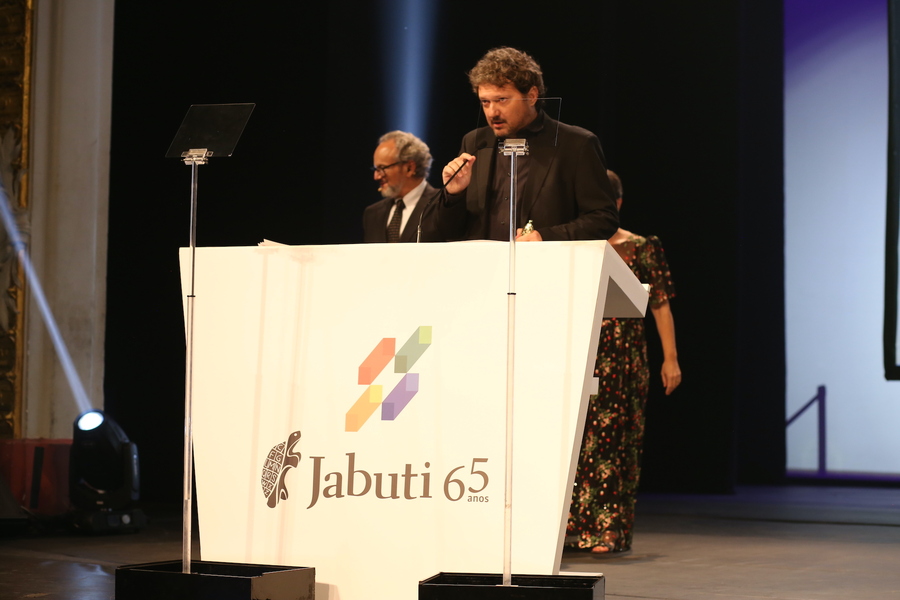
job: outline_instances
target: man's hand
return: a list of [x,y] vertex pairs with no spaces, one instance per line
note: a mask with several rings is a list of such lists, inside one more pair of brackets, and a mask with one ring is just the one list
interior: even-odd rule
[[474,156],[467,153],[462,153],[461,155],[446,165],[442,171],[442,178],[448,193],[453,194],[458,194],[465,190],[468,186],[471,180],[471,168],[475,160]]
[[522,235],[523,228],[518,228],[516,232],[516,236],[515,241],[519,242],[542,241],[542,237],[538,231],[534,229],[532,232]]

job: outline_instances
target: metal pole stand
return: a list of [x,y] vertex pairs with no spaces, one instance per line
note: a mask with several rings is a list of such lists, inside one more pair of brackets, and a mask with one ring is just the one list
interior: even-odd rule
[[523,139],[506,139],[499,151],[510,158],[509,232],[508,317],[507,342],[507,357],[506,432],[504,511],[504,533],[503,586],[512,586],[511,564],[512,542],[513,453],[513,424],[515,345],[515,311],[516,289],[515,281],[516,269],[516,222],[517,157],[528,154],[527,142]]
[[195,282],[196,230],[199,166],[206,164],[212,153],[204,149],[191,149],[183,153],[185,164],[191,166],[191,200],[189,246],[190,250],[189,289],[186,298],[186,349],[185,394],[184,451],[183,515],[183,534],[182,573],[190,573],[192,516],[192,460],[193,456],[192,439],[192,379]]
[[167,158],[179,158],[192,168],[191,194],[189,282],[186,286],[186,353],[184,451],[183,534],[182,560],[119,566],[116,570],[115,600],[147,600],[161,598],[172,600],[191,600],[195,598],[233,598],[237,600],[249,600],[263,596],[272,600],[314,600],[315,568],[199,561],[191,562],[193,454],[192,435],[192,393],[196,244],[196,225],[199,166],[207,163],[209,157],[230,157],[255,106],[251,103],[191,105],[167,153]]

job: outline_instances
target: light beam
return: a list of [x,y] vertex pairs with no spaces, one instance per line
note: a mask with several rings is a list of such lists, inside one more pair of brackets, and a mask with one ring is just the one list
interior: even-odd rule
[[17,228],[5,187],[0,181],[0,215],[14,251],[20,256],[30,288],[31,293],[35,300],[51,339],[78,407],[79,414],[85,413],[92,410],[92,405],[82,384],[48,303],[38,277],[35,271],[26,247]]
[[409,132],[423,139],[427,138],[426,126],[430,99],[428,92],[430,88],[436,11],[434,2],[415,0],[386,0],[382,3],[383,57],[382,65],[386,82],[385,98],[387,109],[387,130],[398,129]]

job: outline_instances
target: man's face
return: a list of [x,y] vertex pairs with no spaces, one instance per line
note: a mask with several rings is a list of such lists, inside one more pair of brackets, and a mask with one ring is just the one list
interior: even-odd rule
[[411,181],[409,176],[414,169],[411,162],[400,163],[394,140],[388,140],[377,147],[373,156],[374,179],[379,182],[379,191],[384,198],[400,198],[409,191]]
[[538,92],[536,87],[532,87],[530,91],[524,95],[510,83],[500,86],[486,84],[478,86],[478,95],[488,124],[492,129],[496,136],[504,138],[516,135],[521,129],[533,121],[537,115],[535,104],[537,100]]

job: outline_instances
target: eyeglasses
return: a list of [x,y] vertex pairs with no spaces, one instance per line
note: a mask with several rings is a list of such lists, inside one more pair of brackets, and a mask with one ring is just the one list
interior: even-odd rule
[[381,166],[375,166],[371,167],[372,173],[377,172],[381,175],[384,175],[386,169],[390,168],[397,165],[402,164],[408,161],[398,161],[389,165]]

